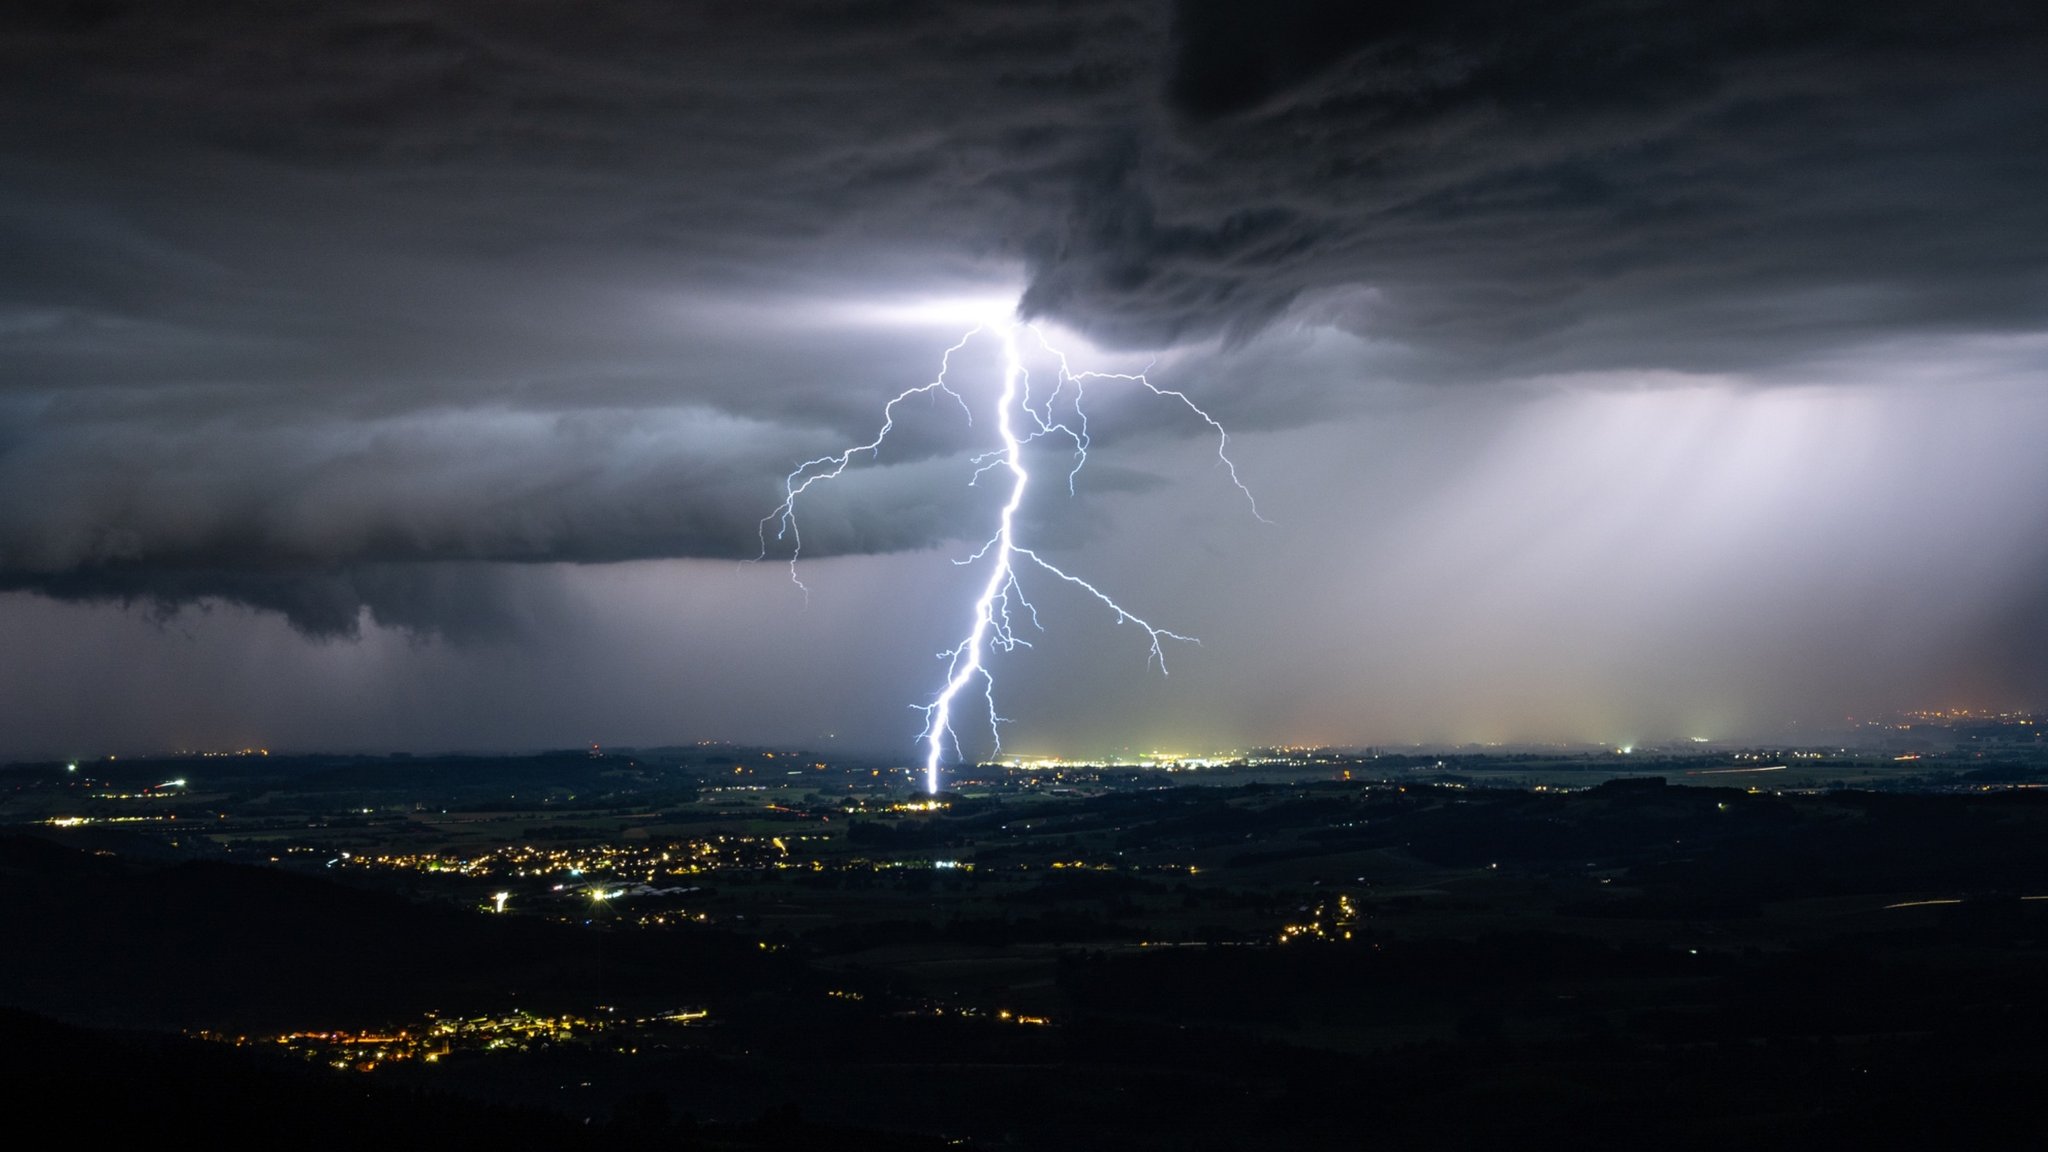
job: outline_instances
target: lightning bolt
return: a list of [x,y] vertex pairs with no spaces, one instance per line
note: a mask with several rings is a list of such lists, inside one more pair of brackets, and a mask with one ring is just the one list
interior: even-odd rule
[[[971,487],[993,473],[1009,477],[1009,492],[992,537],[956,565],[988,564],[988,575],[971,609],[971,625],[957,645],[937,654],[946,664],[945,683],[928,704],[911,706],[924,714],[924,726],[916,738],[925,750],[926,791],[938,792],[941,766],[949,747],[955,756],[964,755],[953,722],[956,702],[978,684],[996,753],[1001,751],[1000,725],[1008,721],[997,712],[994,678],[986,662],[987,653],[1031,646],[1017,631],[1022,620],[1042,631],[1037,612],[1018,579],[1020,563],[1089,593],[1112,613],[1116,624],[1133,623],[1149,639],[1148,667],[1155,662],[1166,675],[1165,640],[1200,644],[1197,638],[1152,625],[1088,581],[1066,571],[1017,541],[1015,519],[1031,479],[1023,449],[1041,439],[1064,440],[1074,456],[1065,478],[1070,496],[1087,460],[1090,438],[1083,401],[1089,381],[1132,383],[1157,396],[1178,401],[1217,433],[1217,456],[1258,521],[1267,522],[1228,454],[1228,430],[1182,391],[1158,387],[1143,373],[1074,372],[1065,354],[1050,344],[1037,326],[1006,321],[975,326],[944,352],[934,380],[899,393],[884,406],[882,425],[873,439],[836,453],[804,461],[785,476],[783,501],[760,523],[761,558],[765,559],[773,542],[789,544],[789,579],[809,595],[796,569],[803,545],[795,511],[800,500],[815,485],[840,477],[857,457],[879,458],[883,444],[894,427],[897,407],[912,398],[943,393],[959,404],[971,427],[974,411],[948,381],[953,356],[987,331],[1002,342],[1001,389],[993,407],[999,447],[972,457]],[[1021,339],[1025,332],[1058,369],[1053,387],[1035,403]]]

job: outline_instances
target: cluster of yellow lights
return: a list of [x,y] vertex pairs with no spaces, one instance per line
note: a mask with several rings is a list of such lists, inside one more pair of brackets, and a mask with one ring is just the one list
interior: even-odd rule
[[525,1052],[541,1046],[586,1040],[621,1029],[669,1025],[687,1026],[707,1019],[706,1009],[680,1009],[644,1017],[619,1017],[612,1009],[602,1009],[602,1015],[537,1015],[521,1011],[501,1016],[442,1018],[430,1016],[421,1024],[393,1029],[301,1031],[255,1037],[202,1030],[189,1033],[198,1038],[241,1046],[272,1045],[337,1068],[369,1072],[386,1063],[415,1060],[432,1064],[455,1052]]
[[859,871],[920,870],[924,869],[974,871],[977,867],[974,862],[949,859],[924,860],[920,859],[901,860],[889,859],[873,859],[862,856],[850,858],[839,866],[840,871]]
[[468,855],[441,853],[342,854],[337,861],[349,867],[428,872],[448,872],[477,877],[541,878],[562,875],[574,878],[587,874],[625,878],[639,876],[651,881],[661,875],[686,875],[720,868],[769,862],[768,851],[787,858],[793,844],[830,841],[826,834],[761,837],[723,834],[711,838],[658,845],[595,845],[584,847],[542,847],[530,845],[507,845]]
[[[1007,1009],[999,1009],[992,1013],[980,1007],[961,1007],[928,1003],[924,1006],[895,1013],[898,1017],[956,1017],[970,1019],[991,1019],[1000,1023],[1042,1027],[1054,1025],[1054,1019],[1048,1016],[1020,1013]],[[858,994],[848,994],[848,998],[859,999]],[[834,992],[830,994],[837,996],[842,994]]]
[[1310,920],[1304,923],[1282,925],[1278,938],[1280,943],[1285,944],[1300,940],[1332,941],[1340,939],[1349,940],[1353,938],[1352,927],[1359,918],[1358,909],[1348,894],[1339,894],[1332,900],[1327,898],[1318,903]]

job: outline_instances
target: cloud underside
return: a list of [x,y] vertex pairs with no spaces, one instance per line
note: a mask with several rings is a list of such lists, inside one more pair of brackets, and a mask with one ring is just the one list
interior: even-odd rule
[[[2022,4],[1266,3],[1027,5],[441,3],[417,6],[31,2],[0,27],[0,184],[0,587],[170,605],[220,598],[278,611],[314,634],[349,633],[361,616],[454,635],[495,627],[489,565],[746,554],[790,464],[870,435],[880,400],[928,377],[936,349],[899,334],[807,330],[800,312],[822,301],[1013,283],[1025,310],[1115,349],[1249,342],[1278,324],[1334,327],[1390,354],[1413,382],[1467,387],[1527,375],[1619,370],[1766,375],[1878,340],[2039,331],[2048,296],[2048,84],[2040,8]],[[805,544],[816,556],[921,548],[966,533],[976,504],[938,469],[946,437],[912,430],[895,468],[821,513]],[[1235,421],[1278,429],[1327,413],[1350,382],[1333,373],[1322,395],[1239,375],[1213,398]]]

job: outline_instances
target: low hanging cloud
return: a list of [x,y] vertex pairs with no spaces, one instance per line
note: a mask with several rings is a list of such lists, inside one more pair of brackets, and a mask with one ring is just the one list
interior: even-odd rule
[[[937,329],[846,329],[818,319],[830,301],[1016,289],[1023,310],[1118,350],[1174,347],[1220,411],[1252,427],[1289,428],[1345,406],[1342,370],[1315,389],[1217,368],[1262,332],[1306,324],[1353,334],[1410,382],[1473,386],[1531,375],[1624,370],[1796,375],[1872,341],[2040,331],[2048,308],[2048,147],[2048,16],[2019,4],[1712,5],[1310,2],[1051,5],[368,3],[303,5],[27,0],[0,25],[0,587],[162,606],[222,598],[280,611],[309,634],[351,635],[361,617],[463,637],[512,628],[521,611],[489,587],[491,565],[745,556],[792,463],[870,435],[879,401],[932,372]],[[958,428],[907,429],[898,456],[819,515],[805,546],[818,556],[926,547],[959,535],[978,497],[938,468]],[[1102,472],[1082,496],[1145,486],[1145,476]]]

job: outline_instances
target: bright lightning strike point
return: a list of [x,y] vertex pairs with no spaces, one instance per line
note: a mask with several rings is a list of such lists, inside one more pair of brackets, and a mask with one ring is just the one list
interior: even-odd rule
[[[925,747],[925,789],[936,794],[947,749],[961,756],[959,739],[953,725],[955,706],[963,693],[978,683],[996,753],[1001,751],[1000,724],[987,654],[1030,645],[1015,632],[1020,617],[1040,628],[1036,607],[1025,596],[1018,577],[1020,560],[1092,595],[1113,613],[1116,623],[1134,623],[1149,639],[1148,664],[1154,662],[1166,674],[1164,640],[1200,643],[1196,638],[1158,627],[1131,612],[1089,581],[1068,573],[1018,541],[1015,521],[1030,481],[1023,449],[1041,438],[1062,438],[1071,448],[1074,460],[1065,477],[1070,495],[1086,461],[1090,441],[1083,399],[1089,381],[1131,382],[1160,397],[1177,400],[1217,433],[1217,456],[1258,520],[1266,522],[1228,453],[1229,436],[1224,427],[1183,392],[1154,385],[1145,374],[1073,372],[1064,353],[1051,346],[1037,327],[1012,321],[989,321],[972,328],[942,354],[939,372],[931,382],[904,390],[884,405],[882,425],[874,438],[838,453],[805,461],[785,476],[785,500],[760,523],[761,558],[770,550],[768,526],[775,525],[774,541],[789,543],[789,578],[809,596],[796,568],[803,547],[795,511],[800,498],[816,484],[840,477],[859,455],[875,460],[894,425],[897,406],[915,396],[943,393],[959,403],[971,426],[974,411],[948,381],[953,356],[986,331],[1001,341],[1001,388],[993,409],[999,446],[973,458],[972,486],[991,474],[1009,476],[1010,488],[992,536],[960,565],[988,564],[990,570],[970,611],[971,625],[957,645],[937,655],[946,662],[946,682],[927,705],[916,705],[926,721],[916,740]],[[1025,331],[1057,366],[1057,379],[1049,393],[1034,405],[1020,335]],[[1029,420],[1020,435],[1019,416]]]

